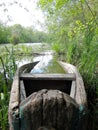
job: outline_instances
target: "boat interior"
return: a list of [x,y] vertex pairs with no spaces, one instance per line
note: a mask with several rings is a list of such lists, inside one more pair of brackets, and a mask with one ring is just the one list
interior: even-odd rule
[[76,81],[75,74],[34,74],[26,73],[22,73],[20,76],[20,91],[24,93],[21,94],[25,96],[22,97],[27,97],[31,95],[33,93],[38,91],[42,89],[48,89],[59,90],[68,94],[72,97],[74,98],[75,90],[75,84],[76,86],[75,81]]

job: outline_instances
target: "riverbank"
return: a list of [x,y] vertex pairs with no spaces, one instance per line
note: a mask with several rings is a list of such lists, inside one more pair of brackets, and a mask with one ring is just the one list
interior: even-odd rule
[[31,62],[33,62],[35,56],[41,52],[45,50],[46,52],[46,50],[50,50],[51,48],[51,46],[45,43],[28,43],[30,44],[26,43],[28,44],[20,44],[14,45],[8,44],[0,45],[0,130],[8,130],[8,125],[9,127],[8,120],[8,107],[10,95],[10,92],[13,79],[15,73],[17,68],[24,64]]

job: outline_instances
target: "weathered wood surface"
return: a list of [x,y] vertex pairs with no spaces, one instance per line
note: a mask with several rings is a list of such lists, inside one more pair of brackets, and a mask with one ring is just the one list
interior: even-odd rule
[[57,130],[55,129],[50,127],[44,126],[43,127],[39,127],[37,130]]
[[17,70],[13,80],[11,92],[10,97],[9,107],[8,114],[9,122],[10,130],[14,130],[13,126],[14,122],[13,124],[13,121],[16,122],[17,125],[14,126],[16,130],[17,129],[18,130],[19,128],[19,106],[20,100],[19,102],[20,98],[19,100],[20,96],[20,91],[19,93],[20,89],[19,87],[20,85],[19,77],[20,73],[22,73],[24,71],[28,72],[27,71],[27,69],[29,65],[29,69],[34,67],[38,62],[34,62],[34,63],[27,64],[21,67]]
[[62,80],[60,79],[65,80],[72,80],[70,81],[76,80],[75,74],[71,73],[73,74],[34,74],[28,73],[24,73],[20,75],[20,79],[23,80],[25,79],[30,80],[28,79],[32,80],[36,80],[34,79],[39,80],[45,80],[49,79],[54,80]]
[[23,81],[20,81],[20,102],[26,99],[26,93]]
[[[72,127],[75,130],[79,130],[75,128],[78,128],[77,122],[78,120],[78,106],[76,102],[68,95],[58,90],[47,90],[45,89],[34,93],[24,101],[20,104],[21,123],[22,130],[41,130],[41,128],[43,128],[42,130],[47,130],[49,127],[54,130],[71,130]],[[47,126],[47,129],[44,129],[46,128],[42,126]]]
[[74,73],[76,76],[76,91],[75,89],[76,93],[74,98],[79,105],[87,106],[87,98],[85,89],[83,81],[81,76],[76,67],[70,64],[63,62],[59,62],[59,63],[65,70],[66,71],[69,73]]
[[72,82],[70,93],[70,97],[72,97],[74,99],[76,92],[76,83],[77,82],[73,81]]
[[[59,63],[64,69],[66,71],[69,73],[74,73],[76,76],[75,86],[76,84],[75,88],[73,84],[72,86],[73,86],[71,90],[71,97],[73,97],[76,102],[79,106],[79,114],[80,112],[79,116],[78,127],[79,125],[78,129],[81,130],[87,130],[87,119],[88,121],[87,112],[87,97],[84,85],[83,80],[79,72],[76,67],[70,64],[63,62],[59,61]],[[75,93],[74,95],[74,91],[75,89]]]
[[[17,122],[17,129],[19,129],[19,124],[18,126],[19,122],[19,117],[18,119],[19,115],[19,71],[17,71],[14,77],[14,82],[13,82],[10,96],[9,109],[9,115],[8,113],[9,122],[10,130],[14,130],[13,125],[13,121]],[[15,118],[16,117],[18,118]]]
[[[76,67],[67,63],[61,62],[59,62],[60,64],[67,72],[72,74],[72,78],[68,77],[67,80],[73,80],[72,82],[71,91],[69,95],[66,94],[57,90],[44,90],[37,92],[35,92],[28,97],[26,97],[26,95],[25,90],[23,85],[23,81],[20,81],[19,77],[22,78],[27,78],[24,76],[20,74],[23,73],[27,73],[39,62],[34,62],[36,63],[31,63],[23,66],[18,69],[15,76],[13,81],[10,99],[9,106],[9,122],[10,130],[19,130],[22,126],[21,130],[46,130],[50,130],[54,129],[59,130],[73,130],[74,126],[76,128],[74,130],[86,130],[86,124],[85,126],[86,119],[85,117],[87,105],[87,101],[86,94],[82,78]],[[43,78],[44,80],[45,76],[45,74]],[[55,79],[58,77],[54,77]],[[22,86],[20,89],[20,85]],[[28,77],[31,78],[32,76]],[[48,75],[47,78],[49,78]]]

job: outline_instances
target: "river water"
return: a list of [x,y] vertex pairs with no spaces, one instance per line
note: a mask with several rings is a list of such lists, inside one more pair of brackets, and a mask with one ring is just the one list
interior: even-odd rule
[[53,51],[49,50],[50,51],[43,52],[43,55],[35,57],[34,60],[35,61],[41,61],[34,67],[35,68],[31,70],[31,73],[45,73],[43,74],[48,73],[65,73],[65,72],[58,63],[54,55]]
[[[24,44],[20,44],[20,46],[23,45],[28,46],[26,47],[31,46],[32,47],[32,51],[33,49],[35,53],[31,55],[22,57],[22,59],[18,59],[16,62],[17,66],[19,67],[23,65],[23,64],[27,64],[27,63],[39,61],[44,65],[46,66],[46,63],[47,65],[50,60],[53,60],[54,54],[53,50],[44,50],[41,52],[42,51],[38,52],[37,49],[39,46],[42,47],[43,47],[42,43],[26,43]],[[40,66],[42,66],[41,64]]]
[[[43,51],[39,53],[37,52],[38,53],[34,56],[33,54],[29,56],[27,56],[25,55],[24,57],[20,58],[19,57],[16,61],[17,66],[19,67],[25,64],[32,62],[39,61],[39,63],[34,67],[35,68],[31,70],[31,73],[65,73],[65,72],[60,66],[57,61],[56,56],[55,58],[55,54],[53,50],[47,50],[49,49],[45,50],[47,49],[43,50]],[[19,44],[19,46],[23,46],[24,45],[28,47],[29,46],[30,46],[33,48],[31,49],[36,51],[35,49],[40,46],[41,48],[43,47],[42,43],[23,43],[25,44],[21,43],[23,44]],[[6,46],[10,46],[12,45],[8,45]]]

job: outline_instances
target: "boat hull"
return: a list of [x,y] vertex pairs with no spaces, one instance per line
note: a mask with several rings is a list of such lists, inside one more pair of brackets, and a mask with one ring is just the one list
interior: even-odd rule
[[[58,61],[58,62],[61,66],[67,73],[63,74],[31,74],[29,73],[30,71],[38,62],[31,63],[23,66],[21,67],[17,70],[13,81],[11,93],[9,105],[9,122],[10,130],[19,130],[17,129],[25,130],[37,130],[37,127],[35,128],[34,129],[31,122],[34,124],[35,121],[31,121],[30,120],[27,114],[29,111],[34,118],[35,119],[34,114],[30,108],[31,105],[34,110],[34,104],[30,102],[32,98],[32,102],[35,101],[35,97],[34,94],[38,95],[42,97],[43,100],[44,98],[45,97],[40,95],[46,95],[44,94],[46,93],[40,94],[41,90],[42,92],[46,90],[48,94],[51,90],[56,93],[55,96],[55,102],[54,104],[60,100],[57,97],[57,93],[60,92],[58,96],[58,97],[62,97],[60,96],[63,95],[67,98],[65,99],[63,99],[61,98],[67,106],[65,107],[68,107],[68,101],[70,105],[71,106],[75,105],[69,109],[73,109],[69,111],[63,112],[63,114],[64,116],[64,113],[70,113],[75,107],[76,113],[76,118],[80,118],[78,121],[76,130],[86,130],[86,125],[87,124],[83,125],[86,119],[87,119],[86,115],[87,111],[87,99],[83,81],[81,76],[76,67],[70,64],[64,62]],[[47,102],[51,102],[49,101],[52,100],[52,105],[50,106],[52,106],[54,101],[52,96],[49,96],[51,97],[47,99]],[[75,118],[74,113],[73,116],[69,118],[68,119],[67,123],[69,123],[71,118],[73,119],[72,124],[75,123],[73,117]],[[41,100],[37,100],[40,98],[36,98],[36,101],[40,102],[39,104],[43,101]],[[71,125],[70,124],[69,128],[64,128],[64,130],[70,130]],[[36,120],[38,122],[42,122],[42,116],[40,120]],[[46,122],[46,124],[40,123],[39,128],[41,124],[46,125],[48,124]],[[27,120],[25,120],[25,115],[27,115]],[[24,121],[26,125],[25,129],[24,127]],[[58,130],[60,130],[60,128],[55,128]],[[41,110],[45,108],[45,105],[44,108],[40,108]],[[43,114],[46,115],[47,111]],[[51,124],[56,126],[55,122],[54,124]],[[46,120],[48,119],[48,115],[47,114],[47,119]],[[59,105],[60,107],[60,103],[58,103]],[[29,107],[30,111],[28,109]],[[62,114],[58,113],[61,115],[62,115]],[[54,117],[56,118],[58,116]],[[49,122],[47,121],[49,124],[50,120]],[[21,105],[24,104],[26,105]],[[49,107],[47,110],[48,111]],[[31,128],[32,125],[32,129]]]

